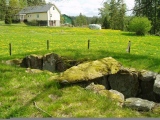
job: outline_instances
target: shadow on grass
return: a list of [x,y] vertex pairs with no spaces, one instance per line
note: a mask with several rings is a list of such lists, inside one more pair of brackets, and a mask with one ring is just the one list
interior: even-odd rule
[[[159,71],[158,69],[160,66],[159,62],[160,60],[159,58],[152,57],[147,55],[136,55],[131,52],[130,54],[126,52],[127,53],[121,52],[115,52],[104,50],[97,50],[91,49],[87,50],[87,49],[82,51],[75,49],[60,49],[60,51],[56,49],[57,50],[47,50],[39,51],[29,52],[24,54],[24,53],[11,56],[1,57],[0,60],[4,60],[15,59],[18,55],[18,58],[22,58],[21,59],[27,56],[27,55],[34,54],[43,55],[48,53],[52,53],[52,52],[59,55],[60,56],[65,57],[70,59],[79,60],[83,60],[81,59],[88,60],[93,60],[100,59],[106,57],[112,57],[117,60],[123,64],[128,66],[129,68],[130,66],[135,67],[132,65],[134,62],[134,65],[138,66],[143,66],[143,64],[146,65],[145,68],[141,68],[155,71],[154,70],[155,68],[159,72],[160,72],[160,68]],[[63,54],[58,54],[61,53]]]
[[12,54],[10,57],[9,53],[7,56],[0,56],[0,61],[5,60],[18,59],[16,58],[21,59],[29,55],[33,54],[44,55],[44,54],[54,52],[51,50],[40,50],[42,51],[37,51],[29,52],[18,54]]
[[[121,52],[113,52],[105,50],[98,50],[96,51],[88,50],[87,49],[85,53],[83,53],[77,50],[78,51],[76,51],[72,49],[68,49],[67,51],[74,52],[74,58],[77,59],[77,60],[81,58],[86,59],[94,60],[99,59],[106,57],[112,57],[118,61],[122,63],[122,65],[128,65],[125,67],[132,67],[134,68],[133,64],[134,65],[136,65],[135,68],[138,67],[136,68],[151,70],[155,71],[159,73],[160,71],[160,66],[159,62],[160,60],[159,58],[151,57],[153,56],[143,55],[137,55],[130,53],[130,54],[126,52],[127,53]],[[146,67],[144,68],[142,68],[138,66]]]
[[[43,87],[44,87],[44,89],[41,93],[37,95],[26,103],[26,104],[22,106],[18,109],[16,109],[9,113],[6,117],[7,119],[10,118],[21,117],[25,118],[24,117],[23,115],[27,115],[24,113],[27,112],[27,108],[30,107],[32,107],[33,106],[35,110],[36,112],[36,110],[40,112],[43,117],[52,117],[48,115],[48,114],[41,111],[40,111],[35,107],[34,102],[37,102],[42,99],[48,97],[47,95],[49,94],[53,94],[53,93],[60,97],[63,93],[60,93],[61,91],[56,92],[56,90],[60,89],[61,88],[59,84],[57,82],[53,81],[48,81],[50,82],[45,83]],[[54,88],[55,91],[51,91],[54,90],[51,88]],[[17,115],[19,116],[16,116]]]
[[123,34],[121,35],[128,36],[136,36],[136,34],[132,32],[124,32],[120,34]]

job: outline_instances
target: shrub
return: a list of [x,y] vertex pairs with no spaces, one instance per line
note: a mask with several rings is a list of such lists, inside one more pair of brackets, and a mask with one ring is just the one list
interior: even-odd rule
[[38,26],[38,21],[37,20],[33,20],[31,21],[30,21],[26,24],[33,26]]
[[7,10],[6,12],[5,19],[5,24],[11,24],[12,23],[12,19],[10,14]]
[[20,20],[14,19],[12,19],[12,23],[20,23]]
[[150,31],[152,26],[151,25],[151,21],[147,20],[149,19],[145,17],[136,17],[132,19],[129,24],[129,31],[136,32],[136,35],[144,35],[149,31]]

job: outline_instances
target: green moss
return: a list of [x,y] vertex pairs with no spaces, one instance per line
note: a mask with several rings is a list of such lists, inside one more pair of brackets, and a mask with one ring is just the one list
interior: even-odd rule
[[152,113],[159,114],[160,114],[160,104],[159,104],[155,105],[155,106],[152,111],[154,112]]
[[105,96],[110,99],[115,100],[115,101],[123,103],[124,102],[124,98],[123,100],[119,95],[109,91],[110,90],[102,90],[98,92],[100,93],[99,94],[103,96]]
[[85,88],[87,89],[85,90],[90,90],[95,92],[96,93],[97,93],[102,90],[105,90],[105,86],[97,84],[94,84],[93,82]]
[[121,66],[121,64],[117,61],[111,57],[106,57],[108,58],[104,58],[99,60],[88,62],[83,63],[78,65],[79,66],[74,66],[67,70],[61,74],[58,80],[60,81],[67,80],[69,82],[86,81],[90,80],[110,74],[114,74],[118,72]]

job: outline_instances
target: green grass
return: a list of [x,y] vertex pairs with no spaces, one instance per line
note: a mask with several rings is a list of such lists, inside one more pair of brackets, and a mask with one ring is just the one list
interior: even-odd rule
[[[87,28],[78,28],[58,27],[60,28],[38,27],[27,26],[24,24],[20,24],[6,25],[2,22],[0,22],[0,61],[18,58],[22,58],[32,53],[37,54],[43,54],[51,52],[55,52],[61,56],[64,56],[69,58],[78,60],[83,59],[87,59],[92,60],[99,59],[105,57],[111,56],[119,61],[126,67],[133,67],[140,70],[143,69],[151,70],[155,72],[160,72],[160,66],[159,62],[160,58],[159,51],[160,38],[155,36],[150,36],[138,37],[131,33],[118,31],[108,30],[91,30]],[[61,88],[58,83],[50,80],[51,75],[46,72],[34,74],[26,73],[24,68],[22,68],[15,66],[11,66],[0,63],[0,118],[24,118],[49,117],[48,113],[49,114],[54,117],[72,117],[77,118],[81,117],[96,118],[127,118],[156,117],[160,117],[160,114],[146,113],[139,113],[130,109],[117,107],[115,103],[106,98],[85,90],[78,86],[73,86]],[[34,100],[38,106],[47,112],[48,114],[42,112],[35,108],[33,104]],[[131,41],[131,52],[130,54],[126,52],[128,41]],[[9,43],[12,43],[12,56],[9,55]],[[50,42],[50,48],[51,49],[47,50],[46,42],[48,39]],[[90,48],[88,51],[87,44],[89,38],[90,40]]]
[[[50,52],[54,52],[62,56],[66,56],[73,59],[77,59],[86,58],[94,60],[106,57],[111,56],[121,62],[124,66],[137,68],[138,69],[144,69],[151,70],[156,72],[160,72],[160,64],[158,64],[160,57],[160,50],[158,45],[160,44],[160,38],[157,36],[149,36],[139,37],[133,35],[135,34],[125,32],[109,30],[91,30],[87,28],[62,28],[34,27],[29,27],[24,24],[18,25],[0,26],[0,59],[23,58],[23,57],[32,53],[40,54],[44,54]],[[129,41],[131,41],[131,52],[129,55],[126,51],[127,46]],[[9,56],[9,43],[13,44],[12,45],[12,57]],[[50,42],[50,47],[47,51],[47,40],[51,41]],[[90,39],[90,48],[88,51],[88,43],[88,39]]]

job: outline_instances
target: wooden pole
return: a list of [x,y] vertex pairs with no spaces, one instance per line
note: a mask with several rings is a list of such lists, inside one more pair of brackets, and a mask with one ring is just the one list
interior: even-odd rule
[[9,51],[10,57],[12,54],[12,46],[10,42],[9,44]]
[[49,40],[47,40],[47,50],[49,50]]
[[90,40],[88,40],[88,50],[90,47]]
[[131,41],[129,41],[128,45],[127,52],[130,53],[131,43]]

